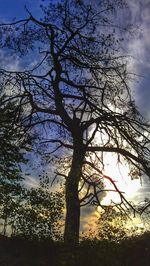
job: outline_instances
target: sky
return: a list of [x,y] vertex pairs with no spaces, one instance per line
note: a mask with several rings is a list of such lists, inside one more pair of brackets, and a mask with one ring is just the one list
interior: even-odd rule
[[150,98],[150,59],[149,61],[150,55],[150,0],[128,0],[130,9],[130,11],[127,15],[127,19],[131,20],[131,23],[133,23],[133,25],[137,25],[137,31],[135,37],[129,42],[128,47],[129,52],[133,57],[133,59],[131,65],[134,73],[138,73],[136,74],[139,75],[139,83],[135,85],[136,89],[137,101],[141,111],[145,116],[146,114],[149,118],[150,110],[149,100]]
[[[150,97],[150,0],[127,0],[129,7],[128,11],[125,19],[137,26],[135,32],[130,40],[126,46],[127,53],[132,56],[129,63],[129,70],[137,75],[136,80],[131,86],[138,105],[140,110],[143,115],[150,118],[150,103],[149,105]],[[10,21],[15,18],[19,19],[26,18],[26,12],[24,6],[26,5],[28,9],[32,12],[34,16],[40,16],[40,8],[39,6],[41,2],[40,0],[0,0],[0,22],[6,22]],[[136,202],[141,201],[145,197],[150,197],[150,182],[144,183],[141,187],[139,179],[139,184],[136,190]],[[82,220],[86,219],[87,215],[89,215],[89,211],[84,210],[83,212],[84,214]],[[32,177],[29,181],[31,184],[36,185],[36,181]],[[15,63],[11,63],[10,67],[13,68],[18,66],[16,62],[16,66],[12,65]],[[90,222],[93,223],[92,217]],[[0,52],[1,59],[3,59],[1,54]],[[45,0],[45,3],[49,1]],[[132,188],[131,193],[132,195]]]

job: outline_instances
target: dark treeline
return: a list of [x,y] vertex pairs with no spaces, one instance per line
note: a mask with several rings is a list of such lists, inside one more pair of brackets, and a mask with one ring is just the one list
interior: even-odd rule
[[150,263],[150,248],[149,250],[150,234],[146,233],[143,235],[135,238],[131,238],[124,240],[119,243],[107,241],[108,240],[98,241],[92,241],[88,240],[81,242],[79,246],[73,248],[66,246],[62,243],[47,241],[40,241],[42,242],[33,241],[17,238],[0,238],[0,265],[3,266],[7,265],[16,266],[24,266],[28,265],[35,266],[49,265],[56,266],[77,266],[75,265],[84,266],[82,265],[91,266],[131,266],[148,266]]

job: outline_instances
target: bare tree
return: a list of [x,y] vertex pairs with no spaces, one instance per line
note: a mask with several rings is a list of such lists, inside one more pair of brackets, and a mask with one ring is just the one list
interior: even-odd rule
[[[98,194],[104,190],[103,180],[108,178],[121,198],[121,204],[130,204],[119,190],[112,179],[103,175],[104,162],[103,157],[105,153],[112,153],[117,154],[119,163],[124,159],[130,164],[133,175],[150,174],[149,165],[150,161],[149,138],[149,126],[139,113],[131,96],[128,80],[129,76],[126,63],[126,59],[119,48],[121,40],[121,31],[125,31],[126,27],[117,26],[114,21],[115,11],[124,7],[122,1],[100,1],[100,5],[95,9],[81,1],[69,1],[65,0],[60,3],[50,3],[46,6],[41,6],[43,13],[43,19],[37,19],[27,10],[28,18],[1,25],[1,47],[8,53],[9,49],[20,56],[20,71],[10,71],[6,68],[0,70],[4,83],[15,92],[8,97],[9,101],[17,98],[25,112],[23,122],[29,129],[42,127],[47,129],[49,136],[43,133],[43,144],[50,144],[48,153],[52,155],[59,151],[62,155],[60,148],[64,149],[71,154],[70,168],[67,174],[63,172],[57,171],[57,175],[61,175],[65,177],[66,216],[64,238],[65,242],[75,244],[79,242],[80,206],[92,202],[100,203]],[[86,192],[81,194],[84,188]]]

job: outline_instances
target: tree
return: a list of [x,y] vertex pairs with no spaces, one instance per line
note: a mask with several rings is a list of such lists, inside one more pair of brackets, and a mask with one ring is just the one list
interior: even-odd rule
[[46,239],[53,240],[57,240],[61,238],[62,216],[62,211],[64,203],[62,192],[50,192],[50,183],[47,175],[41,178],[40,183],[36,188],[26,189],[24,191],[24,197],[18,209],[15,213],[14,218],[14,222],[13,226],[15,230],[14,231],[14,235],[20,235],[27,238],[32,239],[36,239],[41,240]]
[[[26,113],[22,122],[29,129],[36,127],[37,131],[44,129],[42,136],[42,148],[49,144],[47,152],[50,160],[52,155],[56,154],[64,159],[64,151],[71,156],[68,172],[57,171],[58,176],[64,176],[66,181],[65,186],[66,212],[64,239],[66,243],[75,244],[79,242],[80,206],[90,202],[100,204],[98,194],[103,191],[103,180],[108,179],[120,195],[120,203],[130,204],[119,190],[111,178],[103,175],[104,162],[103,158],[105,153],[117,154],[118,162],[122,163],[124,158],[130,165],[132,175],[150,174],[149,167],[149,126],[139,113],[132,98],[128,82],[129,76],[125,58],[120,49],[121,31],[126,30],[126,26],[115,26],[114,16],[119,8],[124,8],[123,1],[101,1],[96,8],[86,4],[82,1],[69,1],[65,0],[58,3],[49,2],[47,6],[42,5],[43,16],[41,19],[35,18],[27,9],[28,17],[19,21],[14,21],[9,24],[1,24],[1,48],[16,53],[23,59],[20,63],[20,71],[9,71],[9,69],[1,69],[1,74],[5,83],[11,88],[15,86],[15,91],[13,96],[8,97],[10,102],[16,96],[19,103]],[[83,196],[79,191],[87,189]],[[31,58],[36,58],[35,62],[31,62]],[[66,163],[60,163],[65,167]]]
[[126,222],[128,221],[129,217],[123,213],[120,212],[113,207],[109,206],[108,206],[105,211],[106,212],[101,213],[101,215],[98,222],[98,237],[101,239],[106,239],[106,240],[119,242],[124,239],[128,237],[129,237],[129,230],[130,229],[126,228]]
[[[24,146],[25,136],[23,131],[21,131],[20,126],[18,123],[17,118],[18,108],[19,107],[15,106],[15,103],[7,102],[4,92],[4,88],[1,88],[0,95],[0,123],[1,127],[0,136],[0,170],[1,178],[9,180],[14,179],[19,179],[20,177],[20,168],[19,170],[18,165],[19,163],[23,163],[26,161],[23,157],[23,153],[20,152],[21,147],[23,150]],[[6,104],[5,102],[6,99]],[[18,125],[18,130],[17,128]]]
[[0,91],[0,217],[4,222],[3,230],[4,236],[6,233],[6,229],[9,222],[10,217],[13,213],[18,205],[17,202],[21,196],[22,192],[22,187],[20,183],[23,179],[21,171],[21,164],[28,162],[25,160],[23,150],[26,151],[28,150],[31,144],[31,139],[29,139],[29,135],[25,132],[19,121],[18,114],[18,107],[17,102],[15,106],[15,102],[7,102],[6,96],[4,92],[4,88],[1,84]]
[[[2,230],[4,235],[7,235],[8,231],[10,233],[12,228],[12,235],[13,233],[14,228],[13,226],[15,217],[18,210],[20,206],[20,203],[23,199],[23,189],[20,183],[15,180],[14,180],[10,182],[6,182],[1,185],[0,194],[0,218],[2,222],[3,220],[3,230]],[[8,228],[9,225],[9,230]]]

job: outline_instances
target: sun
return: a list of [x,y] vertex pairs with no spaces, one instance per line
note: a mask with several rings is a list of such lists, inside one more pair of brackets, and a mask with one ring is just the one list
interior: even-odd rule
[[[131,180],[131,178],[129,175],[129,167],[127,163],[123,162],[119,166],[117,156],[113,155],[115,154],[109,153],[111,154],[107,154],[104,158],[104,165],[105,165],[103,173],[108,176],[112,178],[120,191],[123,192],[125,197],[129,200],[134,200],[136,196],[136,194],[139,189],[141,185],[140,183],[140,179],[136,178],[138,179]],[[101,204],[105,205],[109,205],[113,202],[115,203],[119,203],[120,201],[120,197],[118,193],[114,191],[109,191],[103,199],[102,198]],[[106,191],[107,190],[113,190],[114,188],[111,183],[107,180],[105,180]]]

